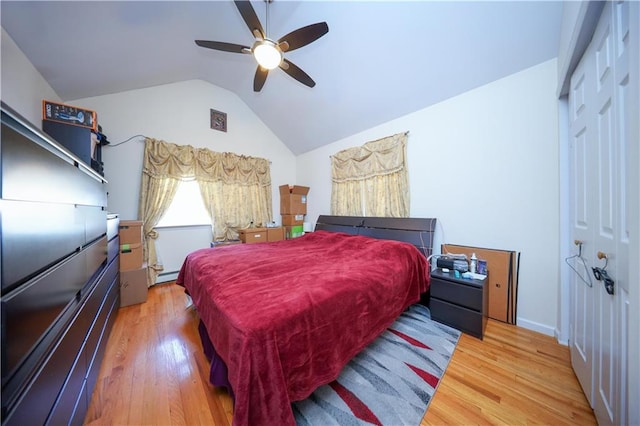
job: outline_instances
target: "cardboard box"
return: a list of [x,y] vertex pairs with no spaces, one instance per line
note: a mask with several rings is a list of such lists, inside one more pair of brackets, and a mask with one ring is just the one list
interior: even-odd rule
[[121,220],[119,226],[119,230],[120,244],[135,244],[142,243],[143,240],[142,235],[142,221],[126,220]]
[[290,226],[303,225],[305,215],[301,214],[291,215],[283,215],[285,214],[281,215],[282,219],[282,224],[286,226]]
[[146,264],[141,268],[120,272],[120,307],[128,306],[145,302],[147,299],[148,286],[147,288],[147,269]]
[[264,242],[268,241],[267,228],[247,228],[238,230],[240,240],[244,243],[255,243]]
[[143,263],[143,247],[141,242],[136,244],[120,244],[120,271],[126,271],[138,269],[142,267]]
[[303,235],[304,235],[303,226],[304,225],[299,225],[295,226],[286,226],[284,227],[285,233],[285,238],[287,239],[291,239],[299,237]]
[[277,228],[267,228],[267,240],[268,242],[284,240],[285,239],[284,228],[280,227],[275,227]]
[[43,99],[43,120],[49,120],[82,127],[85,127],[95,131],[97,130],[97,113],[94,111],[69,105],[62,104],[49,101]]
[[309,191],[310,187],[282,185],[279,187],[280,195],[280,211],[281,215],[293,215],[300,214],[305,215],[307,212],[307,195]]
[[488,317],[497,320],[511,324],[516,324],[517,312],[517,299],[519,268],[519,253],[515,251],[496,249],[491,249],[469,246],[446,244],[441,246],[441,253],[458,253],[467,255],[468,259],[474,252],[478,258],[486,261],[487,265],[488,279],[487,283],[488,295]]

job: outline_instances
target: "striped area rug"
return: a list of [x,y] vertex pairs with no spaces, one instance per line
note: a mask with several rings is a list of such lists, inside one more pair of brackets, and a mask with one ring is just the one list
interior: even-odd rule
[[460,331],[430,320],[429,309],[416,303],[410,307],[380,336],[349,362],[335,381],[319,388],[307,399],[293,404],[293,410],[298,426],[361,425],[373,425],[396,426],[403,425],[418,426],[428,407],[458,342]]

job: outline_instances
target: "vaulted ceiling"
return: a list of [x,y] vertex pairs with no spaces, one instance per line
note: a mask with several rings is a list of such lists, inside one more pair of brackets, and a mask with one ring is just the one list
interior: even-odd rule
[[322,21],[328,22],[329,33],[311,44],[286,54],[286,58],[307,72],[316,82],[314,89],[304,86],[280,70],[271,71],[261,92],[252,92],[256,62],[251,56],[204,49],[195,45],[195,39],[222,41],[251,46],[254,39],[232,1],[4,1],[0,2],[2,26],[60,97],[66,101],[193,79],[202,79],[237,94],[296,155],[428,106],[557,56],[562,10],[561,1],[275,1],[270,4],[268,26],[265,1],[253,1],[253,7],[271,39],[276,39],[302,26]]

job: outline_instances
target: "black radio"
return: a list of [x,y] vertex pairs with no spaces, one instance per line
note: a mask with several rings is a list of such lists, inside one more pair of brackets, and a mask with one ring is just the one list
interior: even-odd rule
[[443,256],[445,257],[437,257],[436,267],[441,268],[452,270],[456,270],[460,272],[468,272],[468,265],[467,261],[462,259],[458,259],[451,257]]

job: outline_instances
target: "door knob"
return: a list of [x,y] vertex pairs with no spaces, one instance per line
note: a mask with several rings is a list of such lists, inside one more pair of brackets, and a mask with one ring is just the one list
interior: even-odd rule
[[602,260],[603,258],[605,261],[605,266],[602,268],[596,267],[592,268],[595,278],[599,281],[603,281],[605,289],[609,295],[614,295],[614,288],[615,284],[613,279],[609,276],[606,270],[608,263],[608,256],[605,252],[598,251],[597,254],[598,259]]

